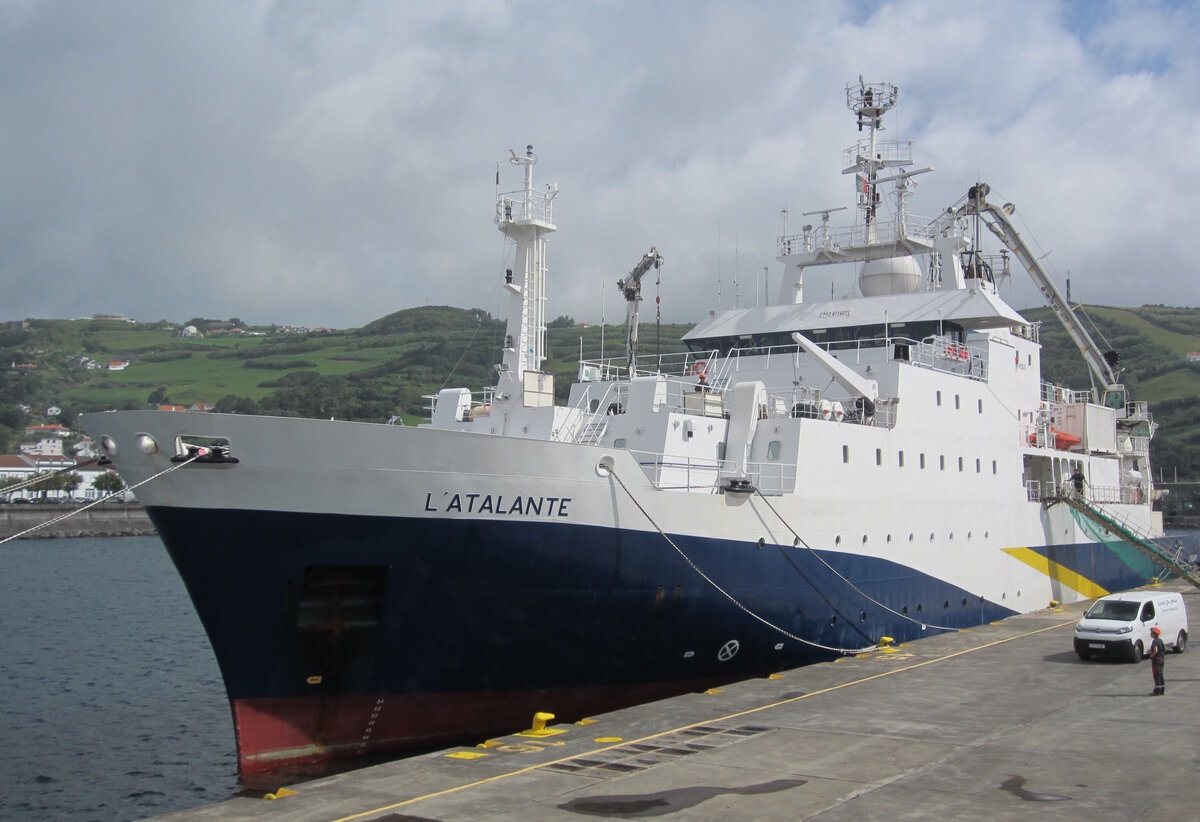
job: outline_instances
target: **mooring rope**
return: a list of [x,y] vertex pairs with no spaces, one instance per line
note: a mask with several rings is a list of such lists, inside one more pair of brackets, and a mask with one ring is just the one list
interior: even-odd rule
[[853,654],[869,652],[878,650],[880,646],[876,645],[854,649],[829,646],[803,638],[775,624],[755,613],[728,592],[702,570],[670,537],[657,523],[635,497],[617,474],[614,468],[606,466],[609,473],[617,482],[637,508],[656,530],[690,567],[714,589],[740,610],[755,620],[788,638],[805,645],[827,651],[844,654]]
[[66,514],[59,516],[18,533],[11,535],[0,540],[0,545],[25,536],[67,519],[115,497],[145,485],[150,482],[185,466],[209,453],[208,449],[202,448],[185,460],[173,465],[162,471],[144,480],[119,491],[104,496],[90,502]]
[[36,475],[22,482],[0,488],[0,495],[8,495],[32,486],[47,482],[63,474],[100,462],[104,458],[96,457],[43,475]]
[[848,586],[868,601],[896,616],[920,626],[922,630],[929,628],[947,631],[958,631],[959,629],[950,627],[935,625],[923,622],[891,608],[875,599],[863,591],[826,561],[810,546],[799,535],[758,489],[756,489],[756,494],[780,521],[793,535],[798,544],[807,549],[812,555],[816,559]]

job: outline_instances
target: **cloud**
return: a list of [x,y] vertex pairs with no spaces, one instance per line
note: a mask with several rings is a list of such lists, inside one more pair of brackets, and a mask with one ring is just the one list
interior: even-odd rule
[[[610,321],[624,316],[614,285],[652,244],[663,253],[662,314],[667,321],[696,321],[717,305],[751,304],[760,275],[778,285],[775,245],[785,207],[794,232],[808,211],[853,204],[853,182],[840,174],[841,151],[857,139],[843,87],[860,76],[901,86],[887,137],[915,139],[915,163],[938,168],[922,178],[911,211],[931,215],[960,198],[981,177],[1012,202],[1060,278],[1070,271],[1074,293],[1090,302],[1200,304],[1200,287],[1190,252],[1190,194],[1198,185],[1197,11],[1189,4],[1018,3],[992,6],[906,0],[872,4],[599,1],[549,5],[524,2],[171,4],[8,4],[0,16],[0,276],[6,319],[120,312],[145,320],[237,315],[249,321],[355,327],[398,308],[439,303],[503,312],[504,241],[491,222],[497,161],[505,189],[521,184],[506,151],[535,144],[537,183],[559,183],[558,226],[550,246],[550,315],[598,321],[602,295]],[[1038,304],[1037,291],[1019,273],[1005,292],[1017,306]]]

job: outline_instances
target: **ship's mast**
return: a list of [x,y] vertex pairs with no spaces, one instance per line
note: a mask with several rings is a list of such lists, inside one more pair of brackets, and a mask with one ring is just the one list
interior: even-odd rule
[[911,163],[911,152],[896,157],[894,152],[881,150],[891,148],[890,144],[881,145],[877,133],[883,130],[883,116],[894,107],[898,98],[898,87],[888,83],[864,83],[860,77],[859,86],[847,86],[847,106],[856,114],[859,133],[866,127],[869,136],[859,141],[858,157],[861,164],[858,168],[866,174],[858,174],[858,204],[865,231],[864,244],[878,243],[877,212],[881,197],[878,191],[878,173],[882,168],[897,167]]
[[523,190],[498,194],[495,219],[500,230],[515,243],[514,267],[505,271],[505,285],[511,295],[507,321],[504,353],[499,390],[502,395],[519,396],[524,373],[540,371],[545,358],[546,264],[546,236],[556,230],[553,218],[553,202],[558,193],[557,185],[548,185],[545,190],[534,190],[532,168],[537,159],[530,144],[522,157],[511,151],[510,164],[523,167],[524,186]]

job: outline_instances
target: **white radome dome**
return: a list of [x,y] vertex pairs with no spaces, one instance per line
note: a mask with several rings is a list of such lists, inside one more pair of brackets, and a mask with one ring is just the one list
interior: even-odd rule
[[922,269],[913,257],[908,255],[868,261],[863,264],[859,277],[859,286],[863,296],[870,297],[897,294],[916,293],[920,288],[922,280]]

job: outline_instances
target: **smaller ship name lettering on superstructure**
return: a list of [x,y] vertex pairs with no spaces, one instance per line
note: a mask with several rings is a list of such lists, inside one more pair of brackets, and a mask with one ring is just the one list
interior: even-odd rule
[[504,516],[511,515],[558,517],[569,517],[567,506],[573,498],[562,497],[524,496],[506,497],[502,494],[458,493],[442,492],[444,507],[440,507],[433,501],[433,492],[427,492],[424,508],[426,512],[456,512],[473,514],[488,513]]

